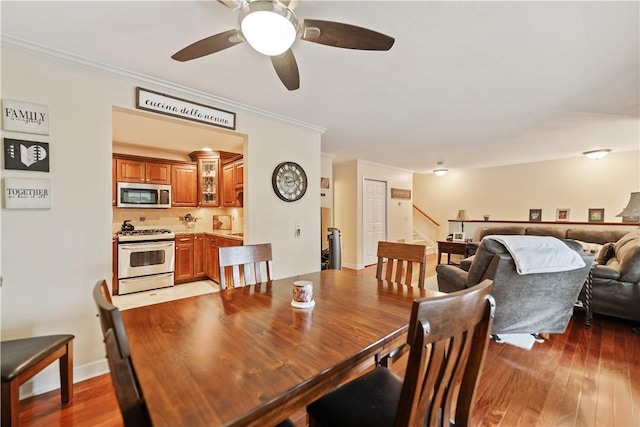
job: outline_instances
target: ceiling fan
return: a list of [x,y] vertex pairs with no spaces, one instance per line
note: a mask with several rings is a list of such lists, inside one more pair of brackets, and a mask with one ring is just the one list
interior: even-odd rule
[[297,63],[291,47],[298,35],[303,40],[320,44],[348,49],[386,51],[393,46],[394,38],[372,30],[344,23],[310,19],[298,20],[293,11],[297,0],[217,0],[231,9],[239,10],[239,19],[240,29],[233,29],[205,38],[190,45],[175,53],[171,58],[183,62],[218,52],[246,41],[257,51],[270,57],[276,72],[285,87],[291,91],[299,88],[299,73]]

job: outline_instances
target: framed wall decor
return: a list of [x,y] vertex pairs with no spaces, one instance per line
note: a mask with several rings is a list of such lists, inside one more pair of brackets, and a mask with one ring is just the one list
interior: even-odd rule
[[320,188],[323,189],[329,189],[330,187],[330,179],[327,177],[321,177],[321,184]]
[[561,208],[556,210],[556,221],[561,222],[565,222],[569,221],[570,213],[570,209]]
[[411,199],[411,190],[407,189],[391,188],[391,198],[396,199]]
[[47,106],[18,101],[6,100],[2,100],[2,123],[4,131],[11,131],[45,135],[49,135],[49,115]]
[[532,222],[539,222],[541,221],[542,213],[542,209],[530,209],[529,212],[529,221]]
[[4,138],[4,168],[8,170],[24,170],[46,172],[50,172],[49,153],[49,143]]
[[590,208],[588,211],[588,222],[604,222],[604,209],[602,208]]
[[453,232],[453,236],[452,240],[455,242],[465,242],[465,233],[463,232],[455,232],[454,234]]

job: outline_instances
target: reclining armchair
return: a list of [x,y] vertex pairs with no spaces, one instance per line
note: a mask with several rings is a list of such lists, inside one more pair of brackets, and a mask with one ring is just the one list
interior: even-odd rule
[[441,264],[436,267],[438,286],[440,291],[448,293],[475,286],[485,279],[490,279],[494,282],[492,294],[496,302],[495,316],[491,334],[542,333],[564,333],[573,312],[573,308],[590,270],[594,257],[583,253],[581,245],[575,241],[561,240],[568,246],[579,254],[584,262],[584,267],[567,271],[542,273],[518,274],[514,260],[505,246],[496,240],[485,238],[480,244],[468,272],[456,266]]

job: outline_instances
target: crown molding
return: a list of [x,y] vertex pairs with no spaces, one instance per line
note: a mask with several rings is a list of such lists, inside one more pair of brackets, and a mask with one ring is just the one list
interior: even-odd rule
[[129,81],[137,85],[143,84],[150,85],[202,100],[212,102],[220,106],[237,111],[242,111],[263,118],[322,134],[327,130],[321,127],[293,119],[230,100],[184,86],[167,81],[151,77],[146,75],[95,61],[63,51],[46,46],[3,34],[0,40],[0,45],[5,48],[35,56],[48,60],[87,70],[94,73],[122,80]]

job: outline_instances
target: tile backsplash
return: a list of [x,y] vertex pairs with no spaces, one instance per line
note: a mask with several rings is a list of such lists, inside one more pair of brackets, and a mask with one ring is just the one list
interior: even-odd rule
[[[213,230],[213,215],[231,215],[231,231],[236,232],[243,231],[243,208],[186,208],[152,209],[118,208],[113,208],[113,217],[112,230],[114,233],[121,230],[121,226],[124,220],[131,220],[131,224],[137,229],[160,229],[164,228],[169,229],[175,232],[190,231],[203,232],[209,232]],[[194,229],[187,229],[187,223],[182,218],[188,214],[197,218]]]

